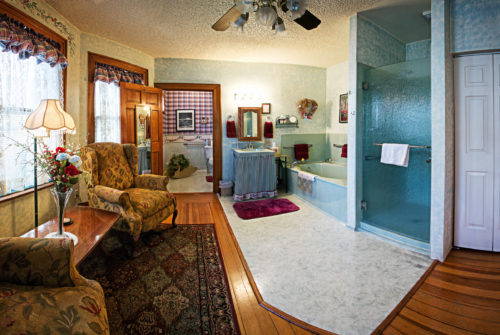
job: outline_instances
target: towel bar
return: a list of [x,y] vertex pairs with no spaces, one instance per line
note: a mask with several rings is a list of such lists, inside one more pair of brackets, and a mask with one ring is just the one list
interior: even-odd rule
[[[282,148],[287,149],[294,149],[294,146],[285,146]],[[311,144],[309,144],[308,147],[310,148],[314,145]]]
[[333,144],[333,147],[338,148],[343,148],[343,145],[335,144]]
[[[431,149],[431,146],[427,146],[413,145],[409,145],[410,148],[420,148]],[[373,143],[374,146],[381,146],[384,144],[378,143]]]

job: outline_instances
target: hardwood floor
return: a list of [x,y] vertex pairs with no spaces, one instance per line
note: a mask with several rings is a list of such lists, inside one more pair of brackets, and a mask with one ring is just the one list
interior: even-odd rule
[[500,254],[468,250],[453,250],[443,264],[436,261],[395,310],[377,329],[373,334],[500,334]]
[[[454,250],[444,263],[434,262],[425,274],[403,300],[381,325],[375,330],[375,334],[500,334],[500,254],[487,253],[464,250]],[[179,213],[177,224],[197,224],[214,223],[239,325],[242,334],[256,335],[261,334],[293,334],[297,335],[312,334],[333,334],[302,322],[266,303],[262,299],[216,195],[210,193],[176,194]]]
[[[308,331],[276,315],[259,304],[262,299],[258,291],[253,289],[255,284],[239,248],[217,196],[212,193],[198,193],[196,194],[175,194],[177,201],[177,206],[179,214],[176,220],[176,224],[205,224],[210,223],[214,224],[233,300],[234,307],[240,328],[241,334],[255,335],[264,334],[295,335],[318,334],[333,334],[310,326],[314,331]],[[298,323],[302,323],[298,320],[294,320],[291,316],[286,316]]]

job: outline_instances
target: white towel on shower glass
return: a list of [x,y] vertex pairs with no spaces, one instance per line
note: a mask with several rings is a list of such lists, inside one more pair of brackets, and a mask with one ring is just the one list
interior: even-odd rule
[[408,167],[409,153],[409,144],[382,143],[381,159],[381,163],[395,165],[404,167]]

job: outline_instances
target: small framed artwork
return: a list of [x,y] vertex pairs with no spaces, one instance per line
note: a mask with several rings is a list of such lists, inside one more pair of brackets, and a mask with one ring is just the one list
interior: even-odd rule
[[348,121],[348,94],[342,94],[340,95],[339,108],[339,123],[347,123]]
[[261,109],[261,113],[264,114],[270,114],[271,112],[271,104],[269,103],[262,103]]
[[176,110],[177,117],[176,128],[177,131],[194,131],[195,129],[195,110],[177,109],[179,110]]
[[200,124],[208,124],[209,122],[209,117],[207,116],[202,116],[200,119]]

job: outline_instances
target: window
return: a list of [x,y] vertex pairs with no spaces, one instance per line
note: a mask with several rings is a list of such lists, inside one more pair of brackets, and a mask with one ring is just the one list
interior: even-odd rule
[[[24,128],[24,123],[28,115],[38,107],[41,99],[63,99],[63,74],[60,66],[51,67],[48,63],[37,64],[36,58],[20,59],[18,55],[11,52],[0,52],[0,134],[5,136],[0,136],[0,196],[23,190],[33,186],[33,168],[32,164],[33,156],[12,143],[11,139],[23,144],[32,145],[34,139]],[[61,133],[51,132],[51,137],[42,139],[44,143],[54,148],[62,143]],[[48,182],[47,176],[40,176],[39,185]]]
[[121,141],[120,112],[120,88],[114,84],[101,81],[97,81],[95,84],[94,101],[95,136],[95,142],[113,142],[120,143]]
[[88,55],[88,69],[89,73],[88,80],[89,85],[88,98],[88,143],[101,142],[112,142],[121,143],[121,117],[120,84],[122,82],[134,83],[144,85],[148,85],[148,70],[138,66],[105,56],[89,52]]

